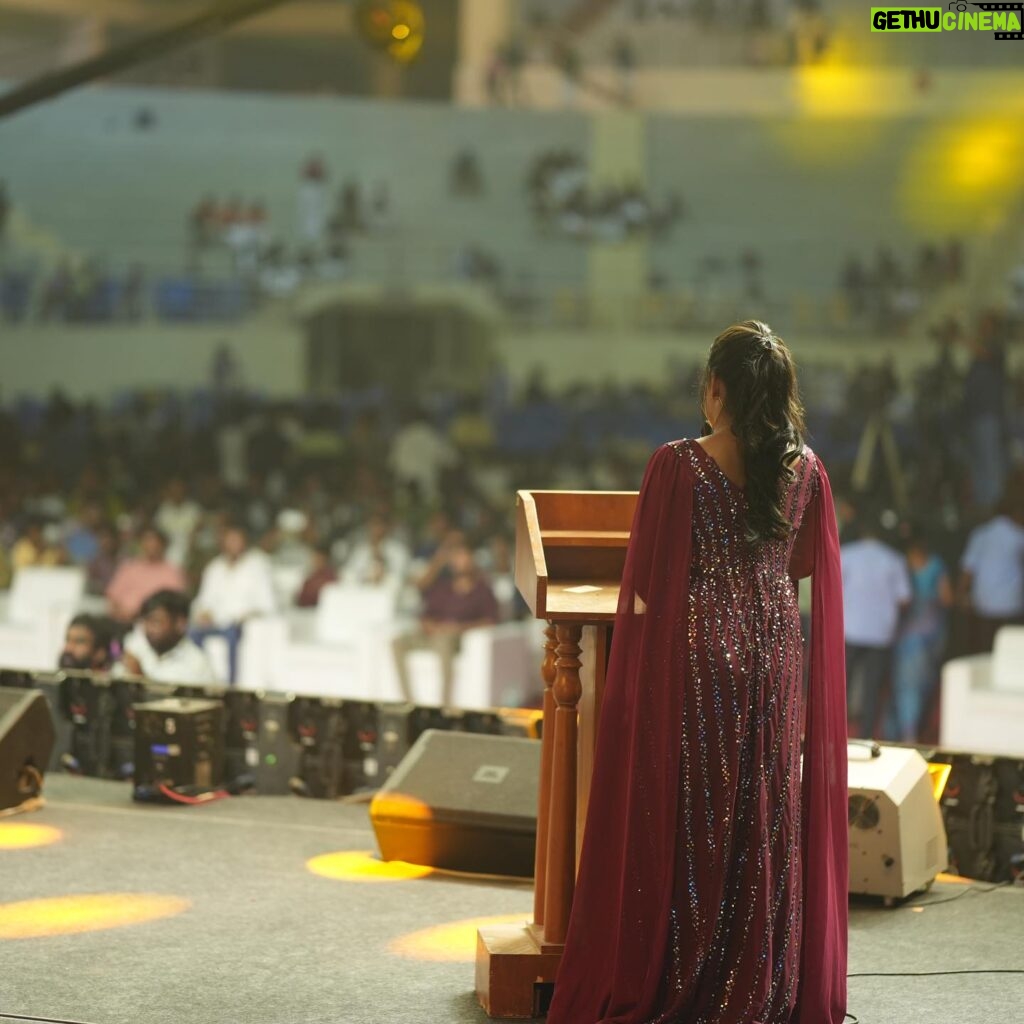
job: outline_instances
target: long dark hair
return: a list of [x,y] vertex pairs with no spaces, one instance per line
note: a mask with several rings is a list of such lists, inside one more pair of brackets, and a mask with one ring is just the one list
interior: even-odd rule
[[747,506],[746,524],[748,540],[756,542],[788,538],[791,527],[783,512],[783,485],[795,478],[793,464],[803,451],[804,417],[798,391],[794,361],[786,345],[762,321],[748,320],[730,326],[713,341],[704,373],[701,394],[705,395],[712,374],[720,379],[726,390],[724,410],[732,417],[732,431],[739,441],[745,465]]

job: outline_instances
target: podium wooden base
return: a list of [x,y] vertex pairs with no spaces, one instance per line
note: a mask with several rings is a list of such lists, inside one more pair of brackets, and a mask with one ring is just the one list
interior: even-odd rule
[[511,925],[496,925],[478,930],[476,961],[476,990],[478,1001],[490,1018],[529,1019],[542,1016],[546,1009],[547,1000],[554,982],[561,957],[562,946],[543,943],[539,928],[531,923]]

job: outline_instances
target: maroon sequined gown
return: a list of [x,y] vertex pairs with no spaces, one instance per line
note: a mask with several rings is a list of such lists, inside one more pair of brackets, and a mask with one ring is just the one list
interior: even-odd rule
[[[659,447],[649,462],[639,497],[620,595],[598,737],[588,815],[567,941],[547,1021],[555,1024],[843,1024],[846,999],[847,883],[846,710],[840,568],[834,514],[827,474],[808,448],[783,504],[794,531],[789,540],[750,546],[744,539],[745,496],[697,441],[683,440]],[[809,695],[802,694],[802,639],[794,580],[814,572]]]

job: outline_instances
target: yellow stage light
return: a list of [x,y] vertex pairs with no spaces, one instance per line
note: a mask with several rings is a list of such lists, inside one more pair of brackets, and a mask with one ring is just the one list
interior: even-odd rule
[[902,177],[900,194],[906,220],[919,229],[933,232],[993,230],[1003,221],[1020,195],[1020,183],[1024,170],[1024,137],[1015,118],[1006,116],[946,119],[925,130],[906,161]]
[[472,962],[475,958],[478,929],[496,925],[525,923],[532,919],[532,910],[523,913],[462,920],[428,928],[394,939],[388,946],[388,951],[396,955],[411,959],[427,961],[458,962]]
[[424,878],[433,873],[431,868],[398,861],[382,861],[370,851],[341,851],[319,855],[307,861],[306,868],[313,873],[333,880],[367,883],[374,883],[402,881]]
[[60,830],[50,826],[17,822],[5,822],[0,824],[0,850],[9,850],[24,849],[51,845],[64,837]]
[[363,0],[357,11],[357,23],[366,41],[376,48],[384,51],[398,63],[408,63],[415,59],[423,45],[425,29],[425,19],[422,6],[414,0]]
[[134,925],[178,915],[192,906],[189,900],[174,896],[146,893],[104,893],[29,900],[0,905],[0,940],[24,939],[82,933]]

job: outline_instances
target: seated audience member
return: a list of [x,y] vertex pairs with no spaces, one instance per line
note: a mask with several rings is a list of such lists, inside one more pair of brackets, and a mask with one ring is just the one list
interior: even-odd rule
[[67,628],[64,646],[59,659],[59,668],[81,671],[108,672],[112,666],[112,647],[114,632],[112,625],[105,617],[88,614],[79,614],[72,619]]
[[203,572],[199,590],[193,605],[194,625],[191,636],[201,645],[208,636],[221,636],[227,641],[229,650],[229,678],[232,683],[236,681],[237,651],[244,621],[254,616],[273,613],[277,608],[269,559],[265,553],[250,546],[248,532],[242,524],[234,523],[225,526],[221,538],[221,553],[210,562]]
[[383,515],[373,514],[368,519],[365,537],[355,545],[344,566],[342,575],[344,582],[365,585],[400,585],[404,578],[409,559],[409,554],[404,544],[390,535],[390,525]]
[[313,549],[311,569],[310,573],[303,583],[296,600],[296,606],[305,608],[314,607],[318,604],[321,590],[329,584],[337,582],[338,575],[331,561],[329,545],[318,545]]
[[138,623],[126,639],[121,664],[127,673],[158,681],[203,684],[217,681],[215,672],[204,650],[188,636],[190,601],[184,592],[165,589],[152,594],[143,602]]
[[164,589],[183,591],[187,583],[180,567],[168,561],[166,555],[168,544],[167,536],[155,526],[147,526],[140,532],[140,557],[125,560],[117,569],[106,591],[111,614],[118,622],[131,623],[138,615],[143,602],[149,595]]
[[97,502],[90,501],[83,503],[75,519],[71,522],[64,538],[64,549],[72,563],[78,565],[88,565],[99,552],[99,531],[103,523],[103,510]]
[[418,628],[394,638],[393,649],[400,683],[405,700],[413,701],[406,657],[412,650],[427,649],[436,651],[441,657],[443,684],[442,704],[446,706],[451,703],[454,683],[454,659],[460,647],[462,634],[470,628],[496,623],[498,616],[498,607],[490,586],[477,567],[473,554],[460,535],[454,534],[442,544],[416,583],[422,594],[423,610]]
[[60,548],[52,543],[46,534],[44,519],[34,518],[27,523],[22,535],[14,544],[11,551],[11,564],[14,571],[27,567],[50,566],[60,565],[64,560],[64,555]]
[[195,501],[190,499],[185,481],[179,477],[174,477],[167,483],[164,498],[154,514],[154,522],[169,538],[167,557],[170,562],[183,567],[186,563],[193,535],[200,524],[203,514],[201,506]]
[[105,595],[107,589],[117,570],[120,539],[117,529],[109,523],[104,523],[97,529],[98,551],[89,563],[87,569],[87,591],[90,595],[99,596]]

